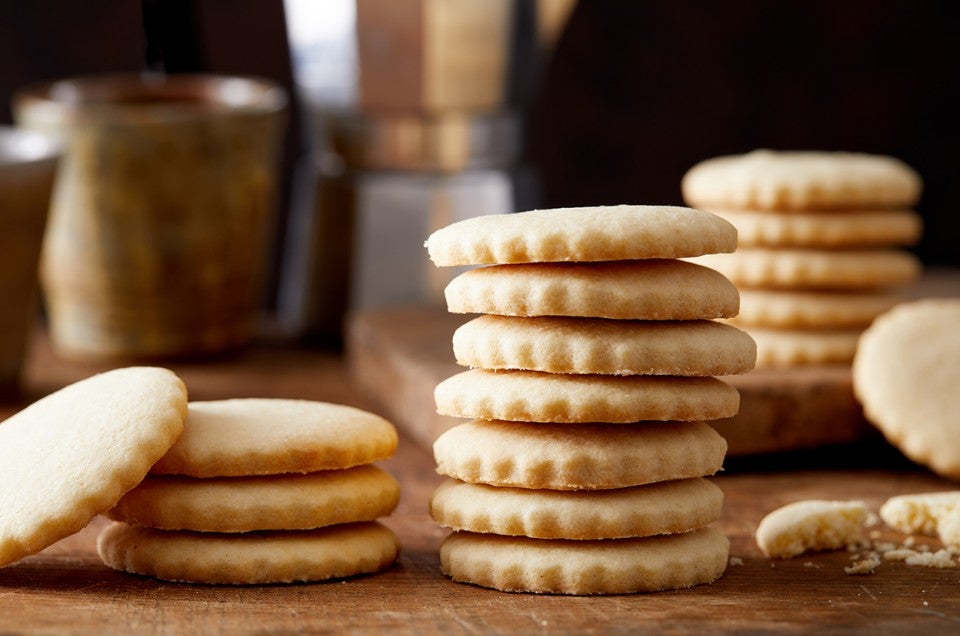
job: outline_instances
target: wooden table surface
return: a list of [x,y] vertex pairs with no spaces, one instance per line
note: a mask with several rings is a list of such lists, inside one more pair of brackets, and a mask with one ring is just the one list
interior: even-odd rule
[[[440,574],[437,552],[443,532],[432,524],[426,514],[426,500],[438,481],[430,454],[403,438],[396,457],[383,464],[403,485],[402,503],[386,523],[398,533],[404,548],[398,563],[385,573],[344,581],[296,585],[227,587],[172,584],[116,572],[101,564],[93,546],[102,518],[80,533],[0,571],[0,634],[125,633],[152,634],[386,633],[409,634],[669,633],[766,632],[960,633],[960,569],[930,569],[886,561],[874,574],[854,577],[843,572],[851,557],[847,552],[813,555],[787,561],[769,561],[755,547],[752,533],[763,514],[787,502],[808,498],[863,499],[874,511],[889,495],[956,487],[908,464],[883,444],[730,461],[717,481],[727,495],[720,527],[732,540],[731,554],[743,560],[742,565],[732,565],[718,582],[684,591],[605,597],[574,597],[509,594],[451,582]],[[338,354],[264,344],[214,361],[169,364],[185,381],[194,400],[254,396],[318,399],[374,408],[357,393]],[[69,382],[110,367],[59,360],[41,338],[34,341],[25,373],[25,396],[0,408],[4,417],[26,402]],[[903,540],[885,531],[884,539]]]

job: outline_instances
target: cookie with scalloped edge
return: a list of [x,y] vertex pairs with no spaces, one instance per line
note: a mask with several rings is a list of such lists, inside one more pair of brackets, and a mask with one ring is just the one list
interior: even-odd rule
[[441,571],[455,581],[506,591],[578,595],[635,593],[687,588],[716,581],[726,570],[729,554],[729,540],[715,528],[704,528],[687,533],[641,538],[576,541],[557,539],[539,539],[459,532],[449,535],[440,546]]
[[923,186],[920,176],[903,161],[889,156],[847,152],[755,150],[746,154],[715,157],[696,164],[684,176],[681,183],[683,198],[687,204],[699,208],[779,210],[851,208],[860,209],[894,207],[912,207],[918,200]]
[[536,538],[585,540],[636,537],[681,533],[710,525],[719,518],[723,500],[722,490],[709,480],[699,477],[626,488],[596,491],[563,491],[499,487],[448,480],[433,493],[430,502],[430,515],[439,525],[457,530]]
[[663,420],[699,421],[732,417],[739,410],[739,392],[725,381],[712,377],[579,375],[546,373],[531,371],[490,371],[483,369],[472,369],[447,378],[436,386],[434,394],[438,414],[475,419],[539,422],[590,422],[627,423],[648,420]]
[[899,245],[914,245],[920,239],[923,225],[921,217],[912,210],[865,210],[849,211],[772,213],[764,211],[722,210],[711,209],[714,213],[728,220],[738,229],[738,246],[846,248]]
[[149,476],[106,513],[107,518],[133,525],[172,530],[190,530],[208,532],[244,532],[262,530],[299,530],[360,521],[371,521],[391,513],[399,502],[400,490],[398,482],[387,472],[376,466],[364,465],[352,468],[311,473],[241,477],[198,478],[179,476]]
[[957,416],[957,389],[960,385],[960,298],[918,300],[901,304],[877,319],[862,335],[853,364],[853,385],[855,394],[863,406],[866,417],[906,456],[943,476],[955,479],[960,478],[960,420]]
[[433,447],[438,473],[466,482],[525,488],[560,490],[601,490],[712,475],[721,469],[727,446],[726,442],[713,428],[702,422],[651,422],[628,426],[609,424],[555,424],[474,420],[455,426],[438,437]]
[[849,364],[853,360],[862,330],[858,328],[844,329],[772,329],[749,327],[748,331],[757,344],[757,367],[783,367],[803,365],[834,364]]
[[603,263],[552,263],[485,266],[462,273],[447,285],[444,292],[448,310],[453,313],[472,313],[538,317],[542,315],[651,320],[686,320],[730,317],[738,313],[739,295],[733,283],[717,271],[681,260],[654,259]]
[[712,376],[744,373],[753,368],[756,354],[755,344],[745,332],[729,325],[707,320],[675,321],[628,321],[550,316],[526,317],[486,315],[477,317],[458,328],[453,335],[453,351],[459,365],[490,370],[526,370],[565,374],[640,375]]
[[113,370],[76,382],[37,401],[0,423],[0,567],[39,551],[84,528],[94,516],[108,509],[143,479],[151,466],[176,442],[182,431],[187,408],[187,392],[182,381],[166,368],[132,367]]
[[396,451],[397,435],[394,425],[378,415],[350,406],[305,400],[266,398],[238,398],[226,400],[190,402],[182,437],[151,469],[152,474],[176,474],[198,477],[242,476],[308,472],[345,468],[379,461],[389,457]]
[[732,254],[714,254],[695,257],[692,261],[720,272],[738,286],[798,289],[865,289],[897,286],[911,282],[919,277],[922,267],[918,258],[909,252],[895,249],[849,250],[743,248]]
[[758,327],[789,329],[822,328],[865,328],[876,318],[904,300],[901,294],[885,291],[816,291],[742,288],[740,292],[741,301],[740,313],[728,322],[747,329]]
[[425,242],[431,260],[438,266],[479,265],[503,263],[612,261],[657,258],[674,258],[716,252],[732,252],[736,247],[736,230],[726,221],[709,213],[689,208],[670,206],[620,205],[537,210],[508,214],[478,216],[454,223],[432,233]]
[[377,572],[390,566],[399,554],[400,544],[393,532],[375,521],[333,526],[312,530],[241,533],[209,533],[164,530],[132,526],[114,521],[98,535],[97,550],[104,563],[112,569],[170,581],[206,584],[236,584],[241,585],[321,581]]

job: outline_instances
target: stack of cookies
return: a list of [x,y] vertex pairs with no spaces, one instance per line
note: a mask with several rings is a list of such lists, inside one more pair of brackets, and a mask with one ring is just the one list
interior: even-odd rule
[[740,403],[737,390],[713,376],[746,372],[754,366],[755,344],[744,332],[712,320],[737,314],[738,290],[722,274],[679,258],[736,249],[734,226],[714,215],[685,207],[616,206],[549,210],[473,218],[432,233],[426,245],[437,266],[485,265],[459,275],[444,290],[450,312],[485,314],[458,328],[453,340],[456,360],[470,369],[437,385],[434,397],[440,414],[473,419],[444,433],[433,446],[439,473],[451,477],[431,498],[431,515],[439,524],[456,530],[441,545],[441,570],[456,580],[504,590],[575,594],[606,594],[679,588],[712,581],[726,570],[729,544],[725,536],[709,525],[719,517],[722,491],[706,478],[721,469],[727,443],[704,420],[734,416]]
[[686,203],[727,218],[739,231],[739,246],[735,254],[711,255],[694,261],[722,272],[741,289],[741,311],[734,323],[746,329],[757,342],[757,366],[783,366],[813,364],[850,364],[861,332],[877,317],[901,300],[897,290],[920,275],[920,263],[912,254],[897,247],[914,244],[921,235],[921,219],[911,208],[919,198],[922,181],[905,163],[890,157],[851,153],[754,151],[749,154],[714,158],[694,166],[683,178],[682,189]]
[[322,580],[378,571],[390,565],[398,557],[399,543],[391,531],[374,520],[393,511],[399,499],[399,485],[390,474],[371,464],[394,454],[398,439],[393,425],[376,415],[351,407],[310,401],[271,399],[238,399],[189,403],[181,437],[152,468],[149,475],[105,514],[116,521],[100,533],[97,550],[105,563],[115,569],[169,580],[217,584],[248,584]]

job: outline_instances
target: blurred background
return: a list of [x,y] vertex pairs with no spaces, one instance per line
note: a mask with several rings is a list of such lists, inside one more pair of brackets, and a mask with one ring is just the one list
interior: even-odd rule
[[543,0],[197,0],[86,0],[78,4],[38,0],[6,4],[0,13],[0,123],[11,123],[10,98],[16,89],[37,81],[94,73],[153,70],[264,76],[283,85],[291,96],[271,272],[264,303],[294,336],[336,345],[344,313],[350,309],[434,298],[445,281],[435,279],[421,244],[431,229],[462,217],[540,207],[626,203],[681,204],[679,181],[686,170],[702,159],[759,148],[845,150],[896,155],[924,177],[925,191],[919,209],[927,227],[916,251],[927,265],[960,265],[956,226],[960,99],[960,4],[934,1],[743,1],[734,3]]

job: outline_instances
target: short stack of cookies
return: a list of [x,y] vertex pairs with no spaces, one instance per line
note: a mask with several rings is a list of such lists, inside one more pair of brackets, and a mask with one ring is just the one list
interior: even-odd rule
[[919,215],[911,209],[918,200],[922,186],[919,176],[907,165],[893,157],[843,152],[780,152],[760,150],[746,154],[713,158],[692,167],[681,182],[685,203],[723,216],[739,229],[739,246],[735,254],[711,255],[693,260],[724,273],[741,289],[741,311],[733,323],[746,329],[757,342],[757,366],[778,367],[825,364],[850,365],[861,333],[876,318],[901,300],[898,290],[917,278],[922,268],[917,258],[900,247],[915,244],[923,230]]
[[732,283],[716,271],[678,259],[736,249],[736,231],[727,221],[703,211],[669,206],[613,206],[544,210],[467,219],[437,231],[426,240],[430,257],[437,266],[481,266],[457,276],[444,290],[449,312],[483,314],[459,328],[452,339],[457,362],[472,368],[439,383],[434,394],[439,414],[473,419],[442,434],[433,446],[438,472],[451,478],[432,495],[430,506],[434,521],[454,530],[441,546],[441,568],[452,579],[502,590],[571,594],[609,594],[681,588],[715,580],[726,570],[729,540],[712,526],[721,512],[722,491],[706,478],[721,469],[727,444],[705,421],[735,415],[739,404],[738,391],[713,376],[743,373],[754,367],[755,344],[742,330],[713,320],[737,314],[738,294]]
[[397,557],[400,546],[393,532],[375,520],[391,513],[399,501],[399,484],[389,473],[371,464],[393,455],[398,439],[393,424],[371,413],[347,406],[302,400],[251,398],[189,403],[182,435],[140,484],[125,494],[106,515],[115,521],[100,533],[97,550],[105,563],[114,569],[168,580],[213,584],[254,584],[325,580],[373,572],[389,567]]

